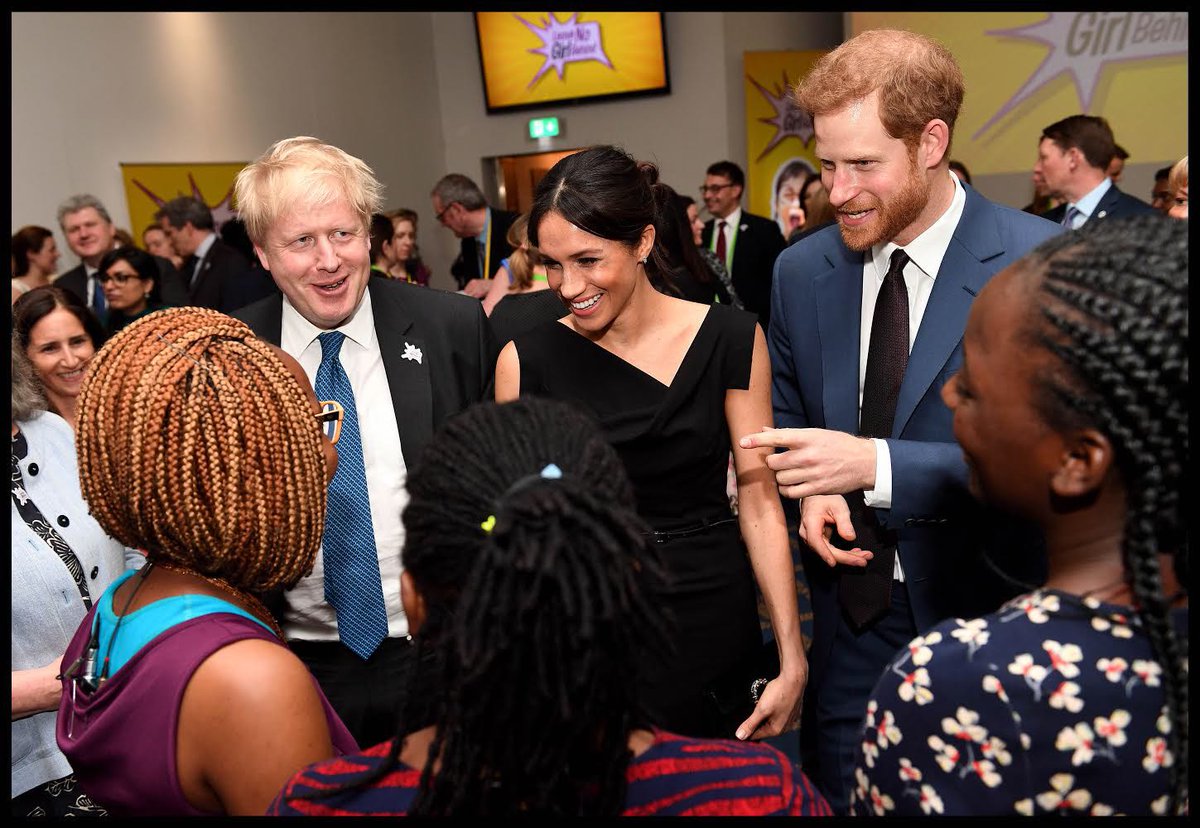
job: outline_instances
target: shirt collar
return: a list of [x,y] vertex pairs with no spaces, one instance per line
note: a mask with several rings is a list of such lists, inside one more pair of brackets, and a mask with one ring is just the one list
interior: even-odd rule
[[[964,188],[953,173],[948,173],[955,187],[951,203],[945,212],[928,228],[903,248],[914,265],[930,278],[935,278],[963,213],[966,197]],[[890,241],[872,248],[872,259],[877,277],[882,280],[886,274],[892,253],[900,246]]]
[[490,228],[491,216],[490,206],[485,208],[485,221],[479,234],[475,238],[478,243],[486,245],[488,233]]
[[[300,314],[285,294],[283,301],[280,344],[283,350],[297,356],[309,348],[319,335],[327,331],[316,326]],[[345,323],[335,329],[365,349],[370,349],[376,346],[376,334],[374,326],[370,292],[368,288],[364,293],[358,308]]]
[[1112,185],[1111,179],[1106,175],[1096,187],[1081,198],[1074,205],[1068,204],[1068,207],[1073,206],[1086,216],[1090,217],[1098,205],[1100,201]]
[[715,220],[714,227],[716,226],[715,222],[724,221],[726,222],[726,226],[730,228],[736,227],[740,227],[742,212],[741,206],[739,205],[727,216],[723,219],[714,217]]
[[216,234],[210,231],[198,245],[194,254],[197,260],[203,259],[216,241]]

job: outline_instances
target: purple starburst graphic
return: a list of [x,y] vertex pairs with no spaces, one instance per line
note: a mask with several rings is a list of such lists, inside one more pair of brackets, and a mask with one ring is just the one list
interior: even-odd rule
[[[234,189],[232,185],[222,199],[215,203],[209,204],[191,173],[188,173],[188,179],[191,190],[190,196],[207,205],[213,214],[214,228],[218,233],[224,223],[236,216],[236,212],[232,208]],[[156,206],[161,208],[168,199],[158,195],[137,179],[132,179],[132,183],[148,197]],[[177,193],[177,197],[184,193]]]
[[1089,111],[1101,72],[1108,64],[1126,61],[1151,59],[1188,54],[1188,13],[1116,12],[1078,12],[1074,13],[1049,13],[1044,21],[1012,29],[989,31],[988,35],[1033,41],[1049,48],[1042,62],[1020,88],[972,137],[977,138],[999,120],[1062,73],[1069,73],[1074,83],[1082,112]]
[[773,117],[758,118],[760,122],[774,126],[776,131],[772,138],[756,160],[760,160],[787,137],[797,137],[805,147],[810,143],[814,135],[814,131],[811,117],[796,106],[790,95],[790,91],[793,85],[789,80],[785,70],[782,74],[782,83],[775,86],[774,92],[767,89],[751,76],[747,75],[747,79],[755,86],[776,112]]
[[546,60],[526,88],[531,88],[553,67],[561,81],[566,63],[594,60],[611,69],[612,65],[603,50],[600,24],[596,22],[577,23],[579,13],[577,12],[564,22],[559,22],[552,13],[540,20],[540,27],[514,14],[513,16],[540,38],[542,42],[541,48],[527,49],[530,53],[542,55]]

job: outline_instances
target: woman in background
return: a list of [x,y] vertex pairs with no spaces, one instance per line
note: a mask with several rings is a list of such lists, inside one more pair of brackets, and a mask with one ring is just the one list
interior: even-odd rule
[[417,212],[406,208],[399,208],[385,214],[393,222],[393,235],[391,241],[383,243],[385,255],[393,262],[388,271],[388,276],[424,286],[428,286],[430,273],[420,257],[417,244]]
[[98,265],[97,279],[103,288],[108,309],[106,328],[109,336],[138,318],[166,307],[159,298],[158,287],[159,269],[152,255],[135,247],[118,247],[105,254]]
[[11,645],[12,725],[12,816],[98,816],[106,813],[79,785],[65,756],[55,743],[55,726],[62,688],[57,676],[70,637],[94,602],[121,572],[144,561],[141,555],[107,536],[91,515],[81,495],[73,432],[66,422],[49,410],[28,358],[14,335],[11,350],[12,374]]
[[56,740],[85,788],[114,815],[261,814],[285,780],[304,765],[358,748],[302,662],[288,649],[275,621],[254,595],[278,587],[290,588],[312,568],[324,526],[326,487],[336,467],[336,452],[322,427],[338,428],[337,407],[319,405],[298,362],[257,338],[245,324],[212,310],[188,307],[165,310],[130,323],[97,354],[80,398],[78,436],[82,492],[99,525],[125,545],[146,550],[145,567],[112,583],[81,623],[66,652]]
[[52,277],[56,274],[60,255],[57,250],[53,232],[43,227],[31,225],[20,228],[11,238],[11,252],[13,264],[12,283],[12,302],[16,301],[18,297],[37,287],[48,286]]
[[545,321],[561,318],[568,312],[553,291],[549,291],[546,272],[541,260],[540,252],[530,246],[527,235],[528,214],[523,214],[516,219],[507,232],[506,240],[514,251],[503,260],[492,281],[492,286],[482,302],[484,311],[490,316],[490,323],[498,344],[502,346],[516,336],[535,327]]
[[828,815],[828,806],[782,754],[765,745],[691,739],[650,727],[638,693],[639,652],[662,650],[666,632],[649,586],[662,572],[634,509],[633,491],[620,460],[589,419],[567,404],[533,399],[502,405],[482,403],[451,419],[432,441],[408,480],[401,596],[421,655],[414,663],[431,666],[409,684],[427,686],[436,705],[432,726],[413,726],[412,708],[423,703],[410,693],[398,736],[354,756],[317,764],[290,780],[268,812],[275,815],[425,815],[528,816],[740,814]]
[[42,391],[52,411],[62,417],[74,429],[76,418],[76,403],[88,365],[105,338],[102,326],[93,314],[74,293],[52,285],[33,289],[20,297],[12,306],[13,330],[17,344],[29,358]]
[[181,269],[183,265],[182,259],[176,252],[172,243],[161,226],[156,223],[147,226],[142,233],[143,249],[153,255],[168,259],[177,270]]
[[704,223],[699,216],[699,211],[694,199],[687,195],[676,193],[676,208],[683,210],[685,225],[691,232],[691,238],[702,263],[711,275],[713,281],[722,287],[723,294],[728,299],[721,301],[739,310],[744,307],[732,284],[731,278],[723,261],[702,242]]
[[1188,809],[1187,535],[1189,530],[1188,235],[1186,226],[1155,214],[1093,223],[1051,239],[991,279],[972,306],[963,341],[964,365],[943,390],[968,467],[972,492],[985,502],[1039,526],[1045,538],[1049,580],[983,618],[946,620],[910,643],[885,670],[867,707],[851,809],[855,814],[1040,815],[1179,815]]
[[1167,212],[1170,217],[1178,219],[1188,219],[1188,155],[1184,157],[1172,167],[1168,177],[1168,185],[1170,206]]

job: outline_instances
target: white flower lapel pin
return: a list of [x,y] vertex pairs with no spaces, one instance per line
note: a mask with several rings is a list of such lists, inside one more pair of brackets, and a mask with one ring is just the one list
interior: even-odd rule
[[747,231],[748,229],[748,225],[746,224],[741,224],[739,228],[740,231]]
[[403,359],[412,360],[419,364],[422,364],[422,351],[415,346],[407,342],[405,342],[404,350],[401,357]]

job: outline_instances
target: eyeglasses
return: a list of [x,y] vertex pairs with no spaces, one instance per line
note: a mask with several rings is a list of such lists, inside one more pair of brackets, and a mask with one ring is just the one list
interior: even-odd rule
[[344,409],[338,401],[320,401],[321,413],[313,416],[321,424],[321,428],[325,436],[335,445],[339,440],[344,416]]
[[444,225],[445,224],[444,217],[447,212],[459,202],[452,202],[449,204],[436,214],[436,220],[440,223]]
[[96,275],[97,282],[102,286],[110,281],[114,281],[118,286],[126,284],[129,280],[141,277],[120,273],[116,274],[102,273]]
[[727,184],[711,185],[703,185],[698,189],[702,195],[713,194],[717,193],[726,188],[736,186],[732,183],[725,183]]

